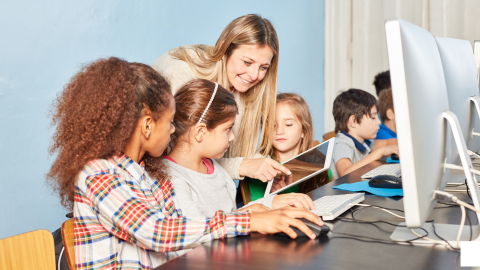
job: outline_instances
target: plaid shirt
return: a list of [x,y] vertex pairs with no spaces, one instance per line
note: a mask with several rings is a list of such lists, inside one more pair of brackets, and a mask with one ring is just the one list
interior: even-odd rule
[[191,248],[202,242],[225,237],[227,235],[247,235],[250,231],[250,215],[244,212],[225,214],[218,210],[212,218],[196,219],[188,219],[183,216],[180,209],[175,208],[176,198],[173,186],[169,180],[158,181],[151,178],[145,170],[143,162],[139,164],[124,155],[103,159],[93,160],[87,164],[79,175],[76,185],[74,209],[75,257],[77,269],[151,269],[156,267],[179,254],[174,251]]

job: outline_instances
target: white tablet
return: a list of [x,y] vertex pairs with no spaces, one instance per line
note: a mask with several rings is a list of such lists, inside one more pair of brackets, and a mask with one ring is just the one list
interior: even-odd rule
[[[277,177],[269,181],[264,196],[272,194],[276,194],[313,177],[329,169],[331,163],[333,150],[334,146],[335,138],[332,138],[282,163],[281,164],[288,168],[292,172],[291,176],[278,175]],[[273,192],[270,192],[274,181],[284,181],[287,185]]]

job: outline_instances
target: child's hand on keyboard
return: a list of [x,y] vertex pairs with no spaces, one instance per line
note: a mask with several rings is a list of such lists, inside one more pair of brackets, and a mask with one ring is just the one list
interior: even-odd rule
[[287,206],[292,206],[298,208],[303,208],[311,210],[315,210],[315,206],[311,198],[305,194],[295,193],[286,193],[288,194],[276,195],[274,198],[272,202],[272,208],[275,209],[281,208]]

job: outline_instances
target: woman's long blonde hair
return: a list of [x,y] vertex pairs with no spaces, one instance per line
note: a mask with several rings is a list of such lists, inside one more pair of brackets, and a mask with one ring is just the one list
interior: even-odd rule
[[[274,122],[277,85],[277,75],[279,52],[279,44],[276,32],[270,21],[259,16],[250,14],[240,17],[232,21],[222,32],[215,46],[199,45],[193,45],[195,60],[191,55],[192,47],[179,47],[169,52],[172,56],[187,63],[195,75],[199,78],[217,82],[225,88],[230,90],[230,84],[227,77],[226,68],[226,60],[239,45],[250,45],[269,46],[274,54],[267,72],[263,80],[244,93],[240,93],[241,101],[244,105],[244,112],[239,131],[229,155],[231,157],[241,156],[247,158],[252,158],[257,150],[262,154],[271,152],[271,143]],[[260,135],[260,148],[256,148],[258,136]],[[260,134],[257,132],[261,126]]]

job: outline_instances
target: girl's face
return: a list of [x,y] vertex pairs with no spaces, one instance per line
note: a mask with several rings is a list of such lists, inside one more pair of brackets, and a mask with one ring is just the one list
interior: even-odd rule
[[153,157],[158,157],[163,153],[171,139],[170,135],[176,130],[173,124],[173,121],[175,113],[175,101],[173,97],[171,97],[169,106],[164,112],[161,117],[157,120],[153,126],[148,145],[146,147],[147,152]]
[[259,82],[262,81],[266,74],[274,55],[273,51],[269,46],[247,45],[242,45],[235,49],[227,59],[226,66],[227,77],[230,84],[236,91],[245,92]]
[[276,107],[276,111],[274,128],[273,139],[273,147],[280,153],[292,155],[288,158],[290,158],[298,154],[301,141],[304,136],[302,130],[302,126],[288,104],[278,103]]
[[207,135],[203,141],[202,141],[204,153],[203,156],[211,159],[215,159],[222,158],[224,154],[228,149],[230,142],[234,140],[234,135],[232,129],[235,121],[235,117],[233,117],[228,121],[219,125],[215,128],[209,131],[208,131]]

